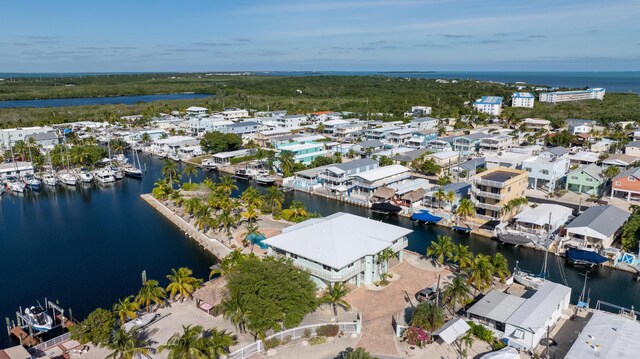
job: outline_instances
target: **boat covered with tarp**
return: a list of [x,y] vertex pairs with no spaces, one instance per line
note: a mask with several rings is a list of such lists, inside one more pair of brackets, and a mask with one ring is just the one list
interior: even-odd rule
[[580,264],[593,266],[603,264],[610,259],[597,253],[593,251],[586,250],[575,248],[569,248],[565,253],[566,258],[573,264]]
[[426,223],[436,223],[443,219],[441,218],[443,217],[436,216],[432,214],[427,210],[422,210],[413,214],[412,214],[411,218],[412,220]]
[[380,202],[372,204],[371,209],[373,211],[378,213],[389,214],[395,214],[399,213],[402,209],[401,207],[385,201],[386,202]]
[[536,243],[540,242],[540,237],[536,235],[524,232],[511,230],[508,230],[497,234],[498,239],[500,242],[515,245],[523,245],[531,243]]

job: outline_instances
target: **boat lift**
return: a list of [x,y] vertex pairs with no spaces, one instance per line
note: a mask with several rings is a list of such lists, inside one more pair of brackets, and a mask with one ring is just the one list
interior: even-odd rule
[[[19,307],[19,311],[16,311],[16,320],[14,321],[7,317],[6,320],[7,332],[10,337],[13,336],[20,340],[20,345],[30,347],[36,345],[40,342],[39,335],[44,334],[44,332],[40,333],[34,330],[29,324],[29,318],[25,315],[22,307]],[[55,303],[45,298],[44,305],[45,310],[50,313],[54,323],[51,330],[58,328],[68,328],[75,324],[72,319],[69,319],[64,316],[64,309]]]

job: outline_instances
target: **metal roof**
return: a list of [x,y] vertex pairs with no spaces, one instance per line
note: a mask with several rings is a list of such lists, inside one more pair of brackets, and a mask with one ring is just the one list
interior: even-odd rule
[[526,92],[516,92],[511,96],[514,98],[535,98],[532,93]]
[[592,358],[605,359],[618,359],[637,358],[640,351],[640,341],[637,340],[637,336],[640,331],[640,323],[624,316],[599,311],[595,311],[564,358],[569,359],[588,359]]
[[608,205],[606,206],[595,206],[589,208],[565,227],[568,229],[583,227],[587,227],[595,231],[608,237],[610,237],[615,234],[618,229],[624,224],[630,215],[631,214],[615,206]]
[[482,318],[489,319],[503,324],[527,299],[494,290],[488,293],[470,308],[467,311],[468,314],[472,314]]
[[527,330],[534,333],[545,326],[545,323],[550,319],[552,315],[557,309],[559,304],[571,294],[571,288],[547,280],[542,285],[530,298],[526,299],[522,305],[506,320],[506,323]]
[[493,105],[501,105],[503,100],[503,98],[499,96],[483,96],[482,98],[475,102],[474,103],[474,104]]
[[351,161],[335,164],[334,167],[336,167],[344,171],[346,171],[357,168],[371,165],[376,164],[379,162],[375,160],[370,158],[365,158],[363,159],[359,159]]

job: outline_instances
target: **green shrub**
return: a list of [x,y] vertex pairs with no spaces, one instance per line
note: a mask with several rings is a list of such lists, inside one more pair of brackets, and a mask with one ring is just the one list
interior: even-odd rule
[[312,345],[316,345],[323,344],[327,342],[327,338],[322,336],[318,336],[309,339],[309,344]]
[[286,336],[282,339],[281,344],[281,345],[285,345],[291,342],[292,338],[292,336],[288,335],[290,336]]
[[306,328],[304,331],[303,337],[306,338],[310,338],[312,333],[312,332],[310,328]]
[[470,325],[472,334],[478,338],[490,344],[494,343],[493,333],[492,331],[488,329],[481,325],[479,325],[469,320],[468,324]]
[[333,337],[337,336],[339,332],[339,328],[338,325],[325,325],[318,327],[316,330],[317,335],[320,336],[329,337]]
[[492,345],[493,350],[499,350],[505,347],[506,347],[506,343],[500,340],[496,340]]
[[275,337],[274,338],[264,341],[264,346],[266,350],[272,349],[277,347],[282,344],[281,340]]

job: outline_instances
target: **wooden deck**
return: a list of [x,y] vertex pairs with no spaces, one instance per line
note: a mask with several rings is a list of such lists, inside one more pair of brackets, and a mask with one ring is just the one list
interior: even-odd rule
[[22,344],[29,347],[36,345],[38,342],[37,338],[34,337],[25,332],[22,328],[18,327],[15,327],[10,330],[11,334],[15,336],[17,338],[22,340]]

